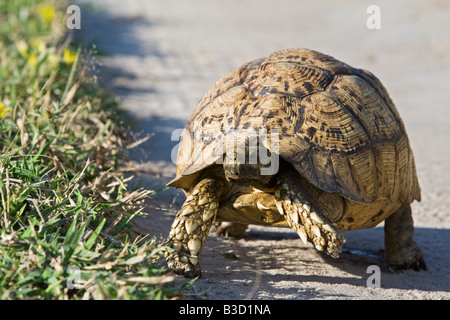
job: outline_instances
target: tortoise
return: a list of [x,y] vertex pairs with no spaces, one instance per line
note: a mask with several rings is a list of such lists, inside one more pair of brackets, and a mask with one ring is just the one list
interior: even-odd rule
[[355,68],[328,55],[310,49],[286,49],[247,63],[221,77],[199,102],[184,129],[179,143],[176,177],[167,185],[183,189],[187,198],[174,219],[169,235],[173,250],[167,257],[168,266],[178,273],[190,277],[201,276],[199,256],[212,225],[221,221],[227,224],[221,230],[228,230],[233,236],[241,236],[249,224],[292,228],[304,242],[313,244],[317,250],[325,252],[335,258],[339,257],[344,242],[343,231],[372,228],[384,221],[386,261],[394,269],[427,269],[421,250],[413,240],[414,230],[410,203],[421,200],[421,193],[416,172],[414,158],[404,124],[390,96],[378,78],[368,71]]

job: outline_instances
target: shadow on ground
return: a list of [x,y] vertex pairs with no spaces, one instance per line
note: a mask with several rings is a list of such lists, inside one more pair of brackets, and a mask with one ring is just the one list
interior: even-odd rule
[[136,30],[143,27],[151,27],[153,23],[144,17],[139,15],[131,16],[111,16],[106,8],[96,7],[92,5],[79,0],[79,5],[83,14],[82,17],[82,28],[74,31],[75,39],[83,42],[85,46],[94,45],[98,48],[100,54],[108,56],[138,56],[145,57],[150,55],[159,56],[163,54],[159,51],[155,41],[143,46],[142,42],[136,38]]
[[[416,242],[422,247],[429,271],[390,271],[384,256],[384,231],[382,227],[371,229],[344,233],[347,241],[340,259],[334,259],[322,253],[318,252],[310,246],[302,245],[296,234],[289,230],[278,232],[272,232],[268,229],[260,230],[252,230],[246,234],[243,240],[239,240],[242,246],[239,250],[231,249],[232,253],[240,251],[235,260],[230,260],[223,265],[231,282],[238,280],[243,281],[248,280],[248,271],[258,269],[263,275],[264,280],[270,287],[273,294],[293,291],[293,287],[277,288],[279,283],[292,283],[292,286],[299,288],[299,292],[304,293],[302,283],[320,283],[330,285],[352,285],[364,289],[367,285],[367,280],[371,273],[367,273],[367,266],[376,265],[381,268],[381,288],[388,289],[418,290],[429,291],[447,291],[449,278],[445,272],[450,253],[446,243],[432,243],[432,239],[448,239],[450,235],[450,230],[446,229],[424,228],[416,228]],[[323,264],[327,264],[341,271],[338,276],[328,274]],[[221,255],[230,251],[230,240],[224,240]],[[220,270],[205,271],[205,277],[215,277]],[[266,242],[271,245],[261,246],[261,241]],[[219,246],[211,251],[220,251]],[[313,295],[319,298],[318,292]],[[330,297],[328,291],[325,296]],[[312,293],[308,288],[307,293]],[[350,252],[358,252],[356,255]]]

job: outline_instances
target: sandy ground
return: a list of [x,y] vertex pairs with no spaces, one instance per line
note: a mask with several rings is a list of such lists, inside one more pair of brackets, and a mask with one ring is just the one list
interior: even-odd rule
[[[225,239],[211,234],[201,255],[203,275],[189,290],[211,299],[450,299],[450,214],[450,107],[450,53],[450,4],[446,1],[322,1],[246,1],[178,0],[153,1],[110,0],[77,2],[82,9],[82,29],[75,32],[86,42],[94,42],[103,55],[100,79],[122,98],[124,106],[136,119],[135,133],[154,135],[131,156],[141,165],[140,182],[149,188],[161,188],[175,175],[175,166],[171,160],[171,154],[178,141],[171,141],[172,130],[182,128],[198,100],[220,76],[245,62],[283,48],[306,47],[327,53],[354,66],[370,70],[379,77],[388,89],[405,123],[414,152],[422,193],[422,202],[413,204],[417,242],[423,250],[428,267],[428,272],[410,271],[395,273],[388,271],[383,253],[383,225],[373,229],[345,233],[345,251],[337,261],[318,252],[309,245],[303,245],[296,234],[287,229],[252,227],[242,240]],[[183,204],[184,196],[178,190],[170,189],[156,195],[147,208],[148,215],[137,220],[141,229],[153,236],[166,237],[177,209]],[[381,8],[381,30],[371,30],[366,27],[367,7],[375,3]],[[381,288],[367,288],[368,265],[378,265],[381,269]]]

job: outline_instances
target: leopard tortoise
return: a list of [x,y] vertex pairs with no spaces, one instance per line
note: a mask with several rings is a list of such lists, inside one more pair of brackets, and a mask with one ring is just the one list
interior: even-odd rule
[[174,250],[167,257],[168,265],[178,273],[190,277],[201,276],[199,256],[213,222],[228,221],[226,227],[237,236],[243,233],[248,224],[293,228],[304,242],[313,244],[315,248],[337,258],[344,243],[343,231],[371,228],[385,220],[385,253],[388,264],[395,269],[426,269],[421,250],[413,240],[414,230],[410,204],[421,197],[414,159],[402,119],[383,85],[371,72],[352,67],[320,52],[304,49],[289,49],[273,53],[263,58],[252,61],[224,75],[202,98],[193,112],[182,134],[177,157],[177,176],[167,185],[183,189],[187,197],[172,225],[169,236]]

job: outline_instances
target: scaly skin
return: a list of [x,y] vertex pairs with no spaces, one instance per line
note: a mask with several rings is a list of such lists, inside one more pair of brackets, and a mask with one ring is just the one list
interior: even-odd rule
[[209,178],[205,178],[195,186],[178,213],[172,225],[169,235],[169,239],[172,244],[173,252],[167,258],[167,262],[169,267],[179,274],[183,274],[187,277],[191,278],[196,277],[201,275],[201,268],[198,259],[200,253],[204,245],[211,226],[216,216],[219,206],[219,201],[223,186],[222,181]]
[[216,228],[216,233],[221,236],[234,238],[237,239],[241,239],[245,233],[248,228],[248,224],[245,224],[233,222],[223,222],[221,223],[217,223]]
[[414,229],[410,204],[398,210],[386,219],[385,224],[385,249],[387,261],[390,267],[395,270],[409,269],[413,269],[417,271],[421,270],[427,270],[427,267],[423,258],[422,252],[415,242],[413,241]]
[[277,206],[279,211],[285,218],[292,229],[296,231],[304,243],[312,243],[317,250],[325,252],[335,258],[338,258],[344,243],[344,238],[342,232],[334,227],[331,221],[318,211],[311,202],[307,198],[305,191],[300,187],[294,176],[286,174],[279,177],[275,192],[275,198],[277,201]]

